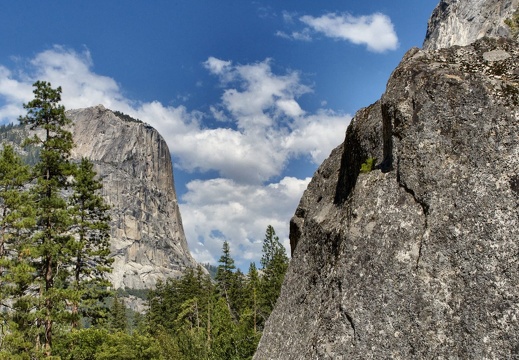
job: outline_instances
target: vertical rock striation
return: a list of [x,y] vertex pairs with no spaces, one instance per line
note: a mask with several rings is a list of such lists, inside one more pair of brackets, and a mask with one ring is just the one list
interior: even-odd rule
[[[357,113],[347,130],[345,140],[318,169],[304,194],[291,222],[290,238],[293,255],[278,302],[268,321],[254,359],[494,359],[519,358],[519,150],[519,44],[507,38],[482,38],[468,45],[445,48],[440,41],[435,52],[411,49],[391,76],[381,100]],[[369,157],[379,158],[379,168],[367,174],[360,173],[360,165]],[[445,13],[479,1],[440,2]]]
[[483,37],[510,37],[511,33],[504,21],[512,17],[513,13],[517,10],[519,4],[519,0],[441,0],[439,4],[434,10],[429,22],[426,37],[423,46],[423,50],[431,50],[458,45],[465,46]]
[[116,288],[131,288],[140,289],[153,287],[158,279],[179,276],[185,268],[197,265],[189,252],[183,229],[175,192],[171,159],[167,144],[156,130],[142,122],[125,120],[102,106],[68,111],[67,115],[73,122],[73,133],[76,146],[73,150],[73,158],[89,157],[94,163],[95,168],[103,183],[103,196],[112,207],[111,213],[112,219],[111,250],[115,261],[112,276],[112,282]]

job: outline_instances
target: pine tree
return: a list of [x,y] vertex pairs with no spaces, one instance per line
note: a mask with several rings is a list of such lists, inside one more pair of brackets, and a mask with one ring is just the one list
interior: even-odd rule
[[222,254],[219,260],[219,264],[215,279],[217,283],[219,291],[225,299],[229,310],[232,312],[233,304],[231,304],[231,296],[230,292],[234,278],[234,274],[233,272],[235,269],[234,260],[230,254],[230,247],[228,242],[224,241],[222,250]]
[[258,318],[259,298],[260,284],[260,280],[258,272],[254,262],[249,265],[248,277],[246,287],[246,307],[251,310],[252,316],[254,333],[258,330],[258,324],[260,319]]
[[[111,270],[113,259],[109,257],[110,253],[110,242],[109,225],[110,217],[108,213],[109,207],[98,192],[102,187],[101,182],[96,179],[96,173],[93,169],[93,163],[84,157],[77,168],[72,186],[74,192],[70,199],[73,213],[73,226],[72,230],[76,235],[73,263],[73,287],[76,291],[72,310],[73,322],[73,327],[77,327],[80,316],[87,318],[94,324],[106,317],[105,308],[103,302],[112,293],[108,290],[111,285],[106,276]],[[79,303],[83,304],[79,310]]]
[[113,299],[113,301],[110,312],[110,326],[113,331],[121,331],[125,332],[128,328],[128,322],[126,314],[126,306],[123,299],[119,299],[116,295]]
[[2,295],[12,284],[5,281],[13,256],[16,256],[16,246],[19,246],[23,235],[27,233],[27,229],[34,225],[34,221],[31,217],[33,208],[31,203],[29,193],[23,188],[29,182],[30,176],[30,171],[28,166],[24,165],[21,159],[14,151],[13,147],[6,144],[0,152],[0,285],[0,301]]
[[53,326],[56,321],[63,322],[68,315],[66,311],[66,300],[71,297],[64,284],[69,274],[68,266],[72,253],[74,239],[68,231],[72,221],[65,198],[62,193],[69,185],[69,177],[72,173],[72,167],[70,161],[70,152],[73,146],[72,134],[65,128],[71,121],[65,117],[65,110],[63,106],[58,104],[61,100],[61,88],[53,89],[49,82],[39,81],[34,84],[34,91],[35,98],[23,106],[27,111],[27,115],[19,119],[23,125],[28,125],[31,130],[43,130],[43,139],[36,135],[26,141],[26,144],[41,144],[40,161],[34,166],[34,175],[36,179],[36,183],[32,190],[35,200],[36,207],[37,231],[33,234],[31,254],[36,272],[34,280],[38,287],[38,296],[35,303],[38,325],[42,325],[44,330],[36,340],[36,348],[41,345],[46,356],[50,356],[52,351]]
[[288,267],[289,260],[284,247],[280,242],[273,227],[269,225],[266,230],[265,237],[263,243],[263,254],[261,260],[263,275],[261,279],[262,301],[262,310],[265,317],[268,317],[273,309],[279,296],[284,276]]
[[239,320],[242,312],[245,310],[246,304],[246,280],[245,276],[239,268],[232,274],[229,291],[229,296],[231,304],[231,309],[233,316],[234,320]]
[[23,164],[21,159],[10,145],[6,145],[0,152],[0,325],[0,349],[5,350],[9,349],[10,353],[28,353],[31,347],[31,341],[26,330],[31,327],[27,320],[31,316],[26,312],[19,316],[14,312],[24,301],[14,301],[24,297],[30,284],[30,275],[33,270],[26,261],[25,248],[30,231],[35,224],[34,209],[29,193],[25,188],[30,179],[30,168]]

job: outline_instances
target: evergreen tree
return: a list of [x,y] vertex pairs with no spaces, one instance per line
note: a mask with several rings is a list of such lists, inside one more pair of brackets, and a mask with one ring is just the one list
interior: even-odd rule
[[233,316],[234,320],[239,320],[242,312],[246,309],[246,280],[245,276],[239,268],[232,274],[231,281],[229,291],[229,296],[231,304],[231,309]]
[[30,169],[22,161],[11,146],[7,145],[0,152],[0,350],[8,351],[12,354],[29,352],[31,347],[31,340],[29,336],[30,322],[26,308],[23,314],[17,314],[14,310],[23,305],[26,294],[31,283],[30,275],[34,270],[27,262],[25,247],[30,233],[30,229],[35,225],[34,208],[28,191],[24,188],[30,180]]
[[113,301],[110,312],[110,328],[115,331],[127,331],[128,327],[128,322],[126,312],[127,309],[123,299],[119,299],[116,295],[113,299]]
[[23,235],[27,234],[26,229],[34,225],[34,221],[31,216],[33,208],[31,206],[29,193],[23,188],[30,180],[30,171],[28,166],[24,165],[21,159],[14,151],[13,147],[6,144],[0,152],[0,285],[0,302],[3,303],[4,296],[13,285],[11,282],[7,281],[13,257],[16,257],[16,247],[20,245]]
[[29,126],[31,130],[43,130],[43,139],[36,135],[26,141],[26,144],[41,144],[40,161],[34,166],[34,175],[36,179],[36,183],[32,190],[36,206],[37,231],[33,233],[31,255],[36,272],[34,278],[38,293],[37,300],[34,305],[36,310],[37,325],[43,325],[43,331],[36,340],[36,348],[41,346],[46,356],[51,356],[52,349],[53,326],[55,322],[64,322],[68,316],[66,309],[66,302],[71,296],[70,291],[66,288],[64,283],[68,277],[70,260],[74,246],[74,239],[68,231],[72,221],[67,202],[61,192],[69,186],[69,177],[72,173],[72,167],[70,161],[70,152],[73,146],[72,134],[65,128],[71,121],[65,117],[65,110],[63,106],[58,104],[61,100],[61,88],[52,89],[50,83],[39,81],[34,84],[34,99],[24,106],[28,114],[20,119],[21,124]]
[[263,314],[267,318],[273,309],[279,296],[284,276],[288,267],[289,260],[284,247],[280,242],[273,227],[269,225],[266,230],[265,237],[263,243],[263,254],[261,260],[263,275],[261,279],[262,307]]
[[260,280],[258,272],[254,262],[250,264],[248,274],[248,280],[246,286],[246,296],[245,305],[247,309],[249,309],[252,315],[252,319],[253,329],[255,333],[258,329],[259,320],[258,316],[259,302]]
[[234,275],[233,271],[235,270],[234,260],[230,254],[230,247],[228,242],[224,241],[222,250],[222,254],[219,260],[219,264],[215,279],[217,283],[219,291],[225,299],[230,312],[233,307],[233,304],[231,304],[231,296],[230,292],[234,279]]
[[[80,316],[86,317],[94,324],[106,317],[104,301],[111,293],[108,289],[111,285],[106,276],[111,270],[112,258],[110,258],[109,209],[104,200],[98,192],[102,187],[101,182],[96,179],[96,173],[93,169],[93,163],[84,157],[77,168],[72,188],[74,192],[70,199],[74,218],[72,231],[76,234],[73,263],[73,286],[76,291],[72,310],[73,326],[77,327]],[[78,308],[81,302],[81,309]]]

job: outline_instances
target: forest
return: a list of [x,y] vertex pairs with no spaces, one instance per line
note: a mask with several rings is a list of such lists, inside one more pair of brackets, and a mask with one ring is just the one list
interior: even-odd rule
[[166,279],[146,294],[148,309],[144,314],[130,312],[109,282],[112,260],[110,256],[110,208],[99,194],[102,186],[89,159],[73,162],[70,155],[74,145],[72,135],[66,128],[70,123],[61,102],[61,87],[53,89],[49,82],[39,81],[34,84],[34,99],[23,106],[28,112],[18,120],[31,131],[33,135],[23,140],[22,147],[38,153],[28,163],[19,150],[5,141],[0,152],[0,359],[252,359],[265,323],[277,301],[289,259],[272,226],[268,225],[263,242],[263,250],[259,268],[252,262],[246,274],[235,266],[228,243],[224,242],[214,279],[201,267],[188,269],[180,279]]

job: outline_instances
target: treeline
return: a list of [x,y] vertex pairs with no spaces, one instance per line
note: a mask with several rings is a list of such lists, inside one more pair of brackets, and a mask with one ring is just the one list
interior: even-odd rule
[[235,267],[228,243],[224,242],[222,254],[214,281],[201,267],[194,269],[188,269],[181,278],[159,282],[156,288],[148,292],[148,312],[142,315],[126,308],[124,300],[116,296],[107,302],[108,316],[105,322],[67,332],[61,335],[55,347],[55,355],[64,360],[83,359],[123,359],[146,360],[156,359],[195,360],[238,360],[251,359],[259,342],[263,328],[279,295],[283,278],[288,266],[288,257],[273,228],[268,226],[265,236],[260,270],[252,262],[246,275]]
[[235,267],[228,242],[224,242],[222,254],[214,281],[201,267],[194,269],[188,269],[181,278],[158,283],[156,288],[147,292],[149,310],[143,315],[127,310],[123,300],[117,297],[111,300],[108,321],[102,326],[94,326],[71,332],[62,338],[57,353],[64,359],[126,359],[227,360],[251,359],[255,351],[265,324],[279,295],[283,278],[288,266],[288,257],[273,228],[268,226],[265,236],[260,270],[252,262],[246,275]]
[[272,226],[268,226],[263,243],[263,252],[260,271],[252,262],[246,275],[235,267],[228,243],[224,241],[222,254],[214,282],[200,269],[190,270],[179,280],[170,279],[163,283],[159,283],[156,289],[148,293],[149,309],[146,319],[150,334],[155,338],[161,339],[167,359],[193,360],[198,359],[250,359],[254,354],[264,326],[278,298],[284,276],[288,266],[288,259],[285,249],[281,244]]

